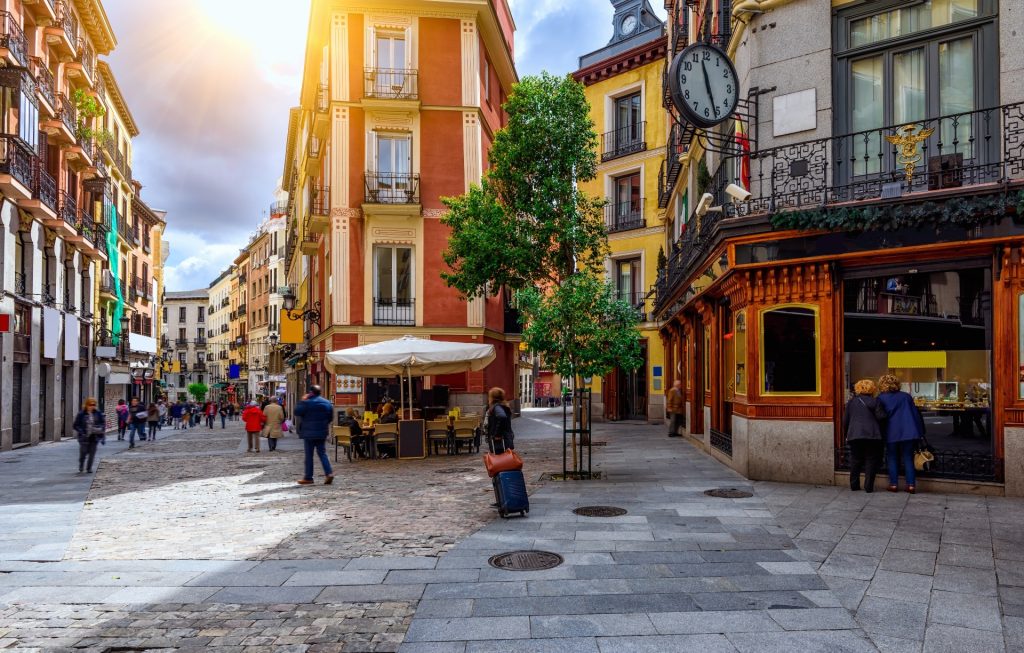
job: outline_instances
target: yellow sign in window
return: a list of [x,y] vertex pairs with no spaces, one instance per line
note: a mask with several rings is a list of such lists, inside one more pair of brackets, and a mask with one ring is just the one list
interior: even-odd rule
[[947,351],[900,351],[900,352],[888,352],[888,367],[891,369],[907,369],[914,368],[919,369],[923,368],[928,369],[943,369],[947,367]]

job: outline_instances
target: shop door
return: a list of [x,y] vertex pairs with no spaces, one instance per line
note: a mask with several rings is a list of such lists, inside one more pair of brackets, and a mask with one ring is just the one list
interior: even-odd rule
[[625,416],[626,419],[647,419],[647,389],[646,385],[647,353],[647,341],[643,338],[640,343],[642,364],[637,369],[622,373],[621,378],[620,407],[619,414]]
[[605,415],[605,419],[612,421],[616,421],[622,419],[620,412],[619,397],[619,380],[621,375],[619,369],[615,368],[612,372],[604,377],[603,398]]
[[28,430],[23,427],[23,392],[24,370],[25,366],[22,364],[13,364],[13,370],[12,393],[12,407],[13,411],[12,428],[12,435],[13,443],[17,444],[25,442],[25,436]]
[[732,414],[735,389],[734,384],[734,335],[731,329],[733,322],[732,310],[728,307],[721,307],[719,311],[718,333],[723,334],[718,359],[719,368],[717,377],[722,386],[718,392],[713,393],[713,399],[718,400],[715,409],[715,429],[727,435],[732,435]]

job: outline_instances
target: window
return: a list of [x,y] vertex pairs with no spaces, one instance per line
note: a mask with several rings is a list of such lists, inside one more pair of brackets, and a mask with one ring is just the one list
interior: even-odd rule
[[378,246],[374,253],[374,291],[375,295],[374,306],[374,324],[385,324],[410,325],[415,323],[413,290],[413,251],[411,247],[389,246]]
[[179,332],[178,336],[179,344],[187,341],[187,335],[186,328],[182,327],[179,328]]
[[741,309],[735,313],[734,317],[733,334],[732,340],[734,344],[734,375],[735,393],[738,395],[746,395],[747,391],[746,368],[745,370],[747,344],[746,309]]
[[398,33],[378,32],[376,36],[376,65],[378,69],[406,69],[406,45],[404,34]]
[[34,93],[29,93],[21,92],[20,97],[18,132],[19,137],[29,145],[33,152],[39,152],[39,113],[38,106],[33,102],[34,98]]
[[404,33],[396,32],[378,31],[374,42],[375,50],[374,58],[375,66],[368,74],[366,92],[368,96],[394,98],[408,97],[414,88],[412,84],[413,78],[406,74],[409,64]]
[[178,352],[179,363],[183,365],[187,363],[186,352]]
[[205,322],[205,316],[206,306],[202,305],[197,307],[197,322]]
[[182,322],[186,322],[187,317],[186,319],[187,308],[183,306],[179,308],[179,322],[184,323]]
[[786,305],[761,312],[761,394],[792,394],[815,395],[820,394],[820,350],[817,307],[798,305]]
[[642,295],[641,286],[642,281],[641,260],[637,258],[625,260],[615,260],[615,280],[617,295],[617,299],[625,301],[636,307]]
[[178,377],[178,387],[185,387],[186,383],[185,376],[184,374],[179,374]]
[[643,118],[640,92],[614,99],[614,154],[619,155],[633,152],[639,144],[643,142]]
[[[974,110],[997,105],[994,71],[998,71],[993,2],[989,0],[927,0],[912,6],[870,13],[870,5],[849,11],[840,22],[836,76],[841,98],[836,106],[847,106],[837,114],[837,132],[858,134],[850,139],[852,176],[893,172],[897,166],[891,146],[882,139],[892,131],[882,127],[912,124],[936,129],[935,134],[923,142],[922,166],[928,165],[928,158],[942,154],[973,160],[985,146],[976,133]],[[989,14],[994,19],[979,24],[979,20]]]
[[205,340],[206,333],[205,328],[198,328],[197,331],[197,341],[201,341]]
[[484,98],[489,106],[491,102],[491,65],[488,57],[485,55],[483,62],[483,69],[482,73],[484,92]]
[[168,307],[164,306],[162,310],[162,319],[165,324],[168,320]]
[[608,226],[610,231],[617,230],[637,228],[643,225],[640,173],[638,172],[614,178],[613,220]]

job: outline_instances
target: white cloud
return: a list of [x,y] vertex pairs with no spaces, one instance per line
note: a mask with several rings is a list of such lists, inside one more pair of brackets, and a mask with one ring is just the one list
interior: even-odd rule
[[169,226],[164,238],[170,242],[170,260],[164,269],[164,281],[166,290],[177,291],[192,290],[206,287],[225,269],[230,265],[248,239],[248,233],[244,233],[236,242],[211,242],[191,232],[182,232]]

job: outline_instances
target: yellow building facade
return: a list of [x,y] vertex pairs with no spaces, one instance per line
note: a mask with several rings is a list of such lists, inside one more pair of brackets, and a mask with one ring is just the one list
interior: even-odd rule
[[663,102],[662,75],[666,46],[664,25],[654,14],[646,0],[616,4],[611,41],[604,48],[580,57],[580,67],[573,76],[582,83],[591,106],[591,117],[599,136],[599,162],[597,178],[581,187],[594,196],[606,198],[605,219],[610,250],[605,270],[619,297],[636,307],[639,316],[643,359],[641,368],[634,371],[618,369],[603,378],[593,378],[594,412],[609,420],[635,419],[656,422],[665,418],[664,350],[652,312],[650,290],[656,280],[666,241],[666,211],[659,207],[659,170],[665,157],[667,123]]

